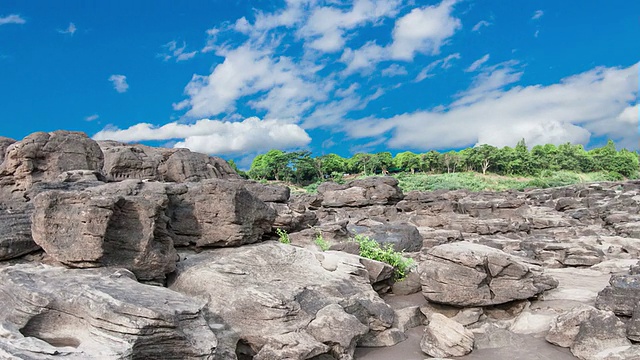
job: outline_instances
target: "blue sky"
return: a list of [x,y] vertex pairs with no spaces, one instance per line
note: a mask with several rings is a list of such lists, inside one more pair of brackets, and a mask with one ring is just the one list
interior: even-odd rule
[[95,138],[183,147],[248,162],[254,154],[272,149],[308,149],[317,154],[333,152],[348,156],[359,151],[453,149],[487,143],[498,146],[513,145],[523,137],[529,144],[573,142],[595,147],[610,138],[631,150],[639,147],[638,75],[640,20],[640,2],[631,0],[589,1],[384,0],[190,1],[87,1],[1,0],[0,5],[0,135],[19,139],[32,132],[63,129],[84,131]]

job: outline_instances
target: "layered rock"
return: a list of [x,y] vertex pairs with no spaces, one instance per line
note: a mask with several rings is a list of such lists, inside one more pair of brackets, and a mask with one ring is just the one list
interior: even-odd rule
[[54,190],[41,193],[34,200],[34,208],[32,230],[34,241],[42,247],[49,256],[62,263],[74,267],[122,267],[130,270],[141,280],[163,279],[165,274],[174,271],[177,257],[172,240],[167,230],[167,218],[165,214],[169,201],[165,193],[164,185],[157,183],[144,183],[131,180],[122,183],[104,185],[87,189],[83,191],[64,191]]
[[270,232],[272,224],[276,216],[275,211],[269,207],[245,188],[241,182],[212,179],[208,179],[200,182],[177,185],[168,187],[169,205],[169,229],[175,245],[183,245],[194,244],[199,247],[222,246],[236,246],[260,241],[263,234]]
[[71,270],[41,265],[24,265],[0,268],[0,303],[4,307],[0,314],[0,354],[10,354],[9,358],[32,359],[152,359],[213,359],[218,341],[204,318],[203,303],[164,288],[143,285],[137,282],[131,273],[125,270],[109,271],[102,269]]
[[351,359],[355,345],[364,333],[382,333],[393,325],[394,313],[370,287],[369,274],[356,256],[331,251],[320,253],[275,242],[266,242],[237,248],[220,248],[193,255],[183,255],[174,278],[170,281],[169,288],[199,299],[206,299],[208,311],[237,332],[245,354],[260,359],[283,358],[308,358],[322,354],[330,354],[337,359]]
[[31,204],[22,205],[7,209],[0,208],[0,260],[12,259],[39,249],[39,246],[33,240],[31,234],[31,216],[33,209]]
[[322,197],[322,206],[327,207],[342,207],[346,206],[353,207],[359,207],[373,205],[389,205],[394,204],[403,199],[402,191],[398,187],[398,183],[397,179],[390,177],[372,177],[364,179],[355,180],[343,185],[332,183],[323,183],[318,188],[318,192]]
[[104,154],[104,173],[108,181],[119,181],[127,179],[152,180],[171,182],[194,182],[206,179],[240,179],[235,172],[223,159],[189,151],[188,149],[178,149],[158,148],[137,144],[132,145],[113,141],[99,141],[98,143]]
[[12,144],[16,142],[16,140],[9,138],[1,136],[0,137],[0,164],[4,161],[6,149]]
[[613,275],[609,281],[609,285],[599,293],[596,302],[597,309],[612,311],[617,314],[629,317],[633,315],[634,310],[640,302],[640,275]]
[[472,332],[466,329],[460,324],[452,320],[441,314],[435,313],[428,315],[428,323],[426,327],[420,344],[422,351],[430,356],[439,358],[446,357],[457,357],[465,355],[472,351],[474,342],[474,336]]
[[426,299],[434,302],[459,306],[483,306],[499,304],[520,299],[527,299],[557,286],[558,282],[551,277],[542,274],[539,267],[526,263],[522,260],[496,249],[481,245],[463,242],[435,246],[428,251],[424,261],[420,265],[422,292]]
[[38,132],[30,135],[21,140],[10,145],[6,148],[4,161],[0,165],[0,189],[5,199],[11,197],[19,198],[34,184],[44,181],[55,181],[62,172],[73,170],[82,170],[101,171],[103,166],[103,154],[97,143],[89,138],[84,133],[64,131],[56,131],[51,133]]

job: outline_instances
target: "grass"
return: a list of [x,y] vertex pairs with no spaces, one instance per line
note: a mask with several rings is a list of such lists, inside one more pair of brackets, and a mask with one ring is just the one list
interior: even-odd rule
[[359,255],[366,258],[379,261],[384,262],[390,265],[394,268],[394,280],[400,280],[404,279],[411,269],[415,267],[414,259],[406,258],[401,253],[394,250],[392,244],[381,247],[379,243],[369,237],[361,235],[356,235],[352,240],[358,243],[360,247],[360,251]]
[[315,243],[322,251],[326,251],[330,248],[330,244],[324,239],[321,233],[317,233],[315,239]]
[[276,229],[276,233],[279,237],[279,242],[283,244],[290,244],[291,242],[288,234],[285,230],[278,228]]

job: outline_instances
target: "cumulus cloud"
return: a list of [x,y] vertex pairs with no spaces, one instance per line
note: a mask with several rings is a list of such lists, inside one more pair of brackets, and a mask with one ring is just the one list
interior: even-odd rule
[[473,26],[472,31],[475,32],[479,31],[480,30],[484,27],[488,27],[492,25],[490,22],[483,20],[481,20]]
[[394,148],[435,149],[455,148],[485,143],[497,146],[514,145],[523,137],[529,145],[552,143],[557,144],[568,142],[586,144],[592,136],[612,138],[631,148],[638,149],[637,99],[638,93],[638,64],[625,68],[611,68],[601,67],[563,79],[558,83],[545,86],[541,85],[506,87],[518,73],[506,66],[497,67],[477,77],[477,82],[456,101],[444,109],[419,111],[403,114],[387,119],[369,118],[347,124],[344,129],[354,138],[364,138],[391,135],[387,145]]
[[408,73],[405,67],[401,66],[397,64],[393,64],[388,67],[382,70],[381,73],[382,76],[391,77],[405,75],[409,74]]
[[533,16],[532,15],[532,20],[536,20],[542,18],[543,14],[544,16],[544,11],[540,10],[536,10]]
[[93,135],[93,140],[114,140],[126,142],[134,142],[156,140],[179,140],[173,147],[178,148],[187,148],[193,151],[217,155],[263,152],[273,149],[292,149],[307,146],[311,141],[310,136],[298,125],[278,120],[262,120],[256,117],[251,117],[239,122],[235,122],[203,119],[191,124],[182,124],[174,122],[158,127],[145,123],[140,123],[123,130],[107,128]]
[[440,53],[440,49],[461,27],[461,21],[452,15],[453,8],[458,0],[443,0],[440,4],[436,5],[412,9],[409,13],[401,17],[396,22],[392,34],[392,42],[384,46],[380,46],[374,41],[370,41],[358,49],[345,48],[340,61],[347,64],[346,75],[357,72],[361,72],[366,75],[380,62],[387,60],[413,61],[416,54],[436,55]]
[[479,68],[490,59],[490,54],[487,54],[472,63],[466,70],[465,68],[465,72],[473,72],[477,70]]
[[74,35],[74,34],[77,30],[77,29],[74,23],[71,22],[66,29],[62,30],[57,30],[59,33],[64,34]]
[[129,86],[126,80],[126,76],[117,74],[115,74],[110,76],[108,80],[112,83],[114,88],[117,92],[122,93],[126,92],[128,90]]
[[355,0],[351,9],[344,11],[338,8],[328,6],[315,8],[311,13],[307,21],[299,30],[297,34],[306,40],[305,45],[310,48],[324,52],[335,52],[343,49],[346,41],[345,34],[347,31],[358,27],[368,23],[374,23],[380,19],[386,17],[395,16],[402,1],[398,0]]
[[393,32],[393,42],[390,47],[392,59],[412,60],[416,53],[431,54],[438,54],[442,45],[461,27],[461,21],[451,15],[456,0],[443,0],[439,5],[413,9],[410,13],[400,18],[396,23]]
[[207,76],[194,75],[184,92],[190,97],[186,101],[174,105],[175,109],[189,108],[187,116],[198,118],[233,112],[238,99],[248,95],[263,94],[249,103],[254,109],[267,110],[267,117],[298,117],[315,103],[326,99],[327,87],[332,85],[328,82],[324,84],[312,81],[307,78],[315,76],[316,67],[306,68],[295,63],[291,59],[286,57],[272,58],[271,53],[265,50],[258,50],[246,44],[238,48],[218,53],[226,58],[224,62],[216,66],[212,73]]
[[0,25],[15,24],[25,24],[26,20],[19,15],[17,14],[11,14],[4,17],[0,17]]

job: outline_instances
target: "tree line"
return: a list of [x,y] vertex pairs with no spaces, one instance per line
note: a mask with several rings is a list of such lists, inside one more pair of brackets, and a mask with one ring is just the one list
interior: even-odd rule
[[[287,152],[279,150],[273,150],[255,157],[248,171],[242,175],[255,180],[276,180],[305,185],[319,181],[340,179],[346,174],[385,174],[401,172],[442,173],[469,172],[490,173],[513,176],[538,176],[545,171],[568,171],[584,173],[603,171],[608,172],[615,178],[634,178],[638,176],[639,166],[638,153],[623,149],[618,152],[613,141],[609,140],[605,146],[587,151],[583,146],[568,143],[557,146],[552,144],[537,145],[529,149],[523,139],[514,147],[504,147],[500,148],[489,145],[483,145],[467,148],[457,151],[440,152],[432,150],[425,153],[401,152],[394,156],[389,152],[367,153],[358,153],[347,159],[336,154],[330,154],[313,157],[309,151],[301,151]],[[229,162],[236,168],[234,162]]]

